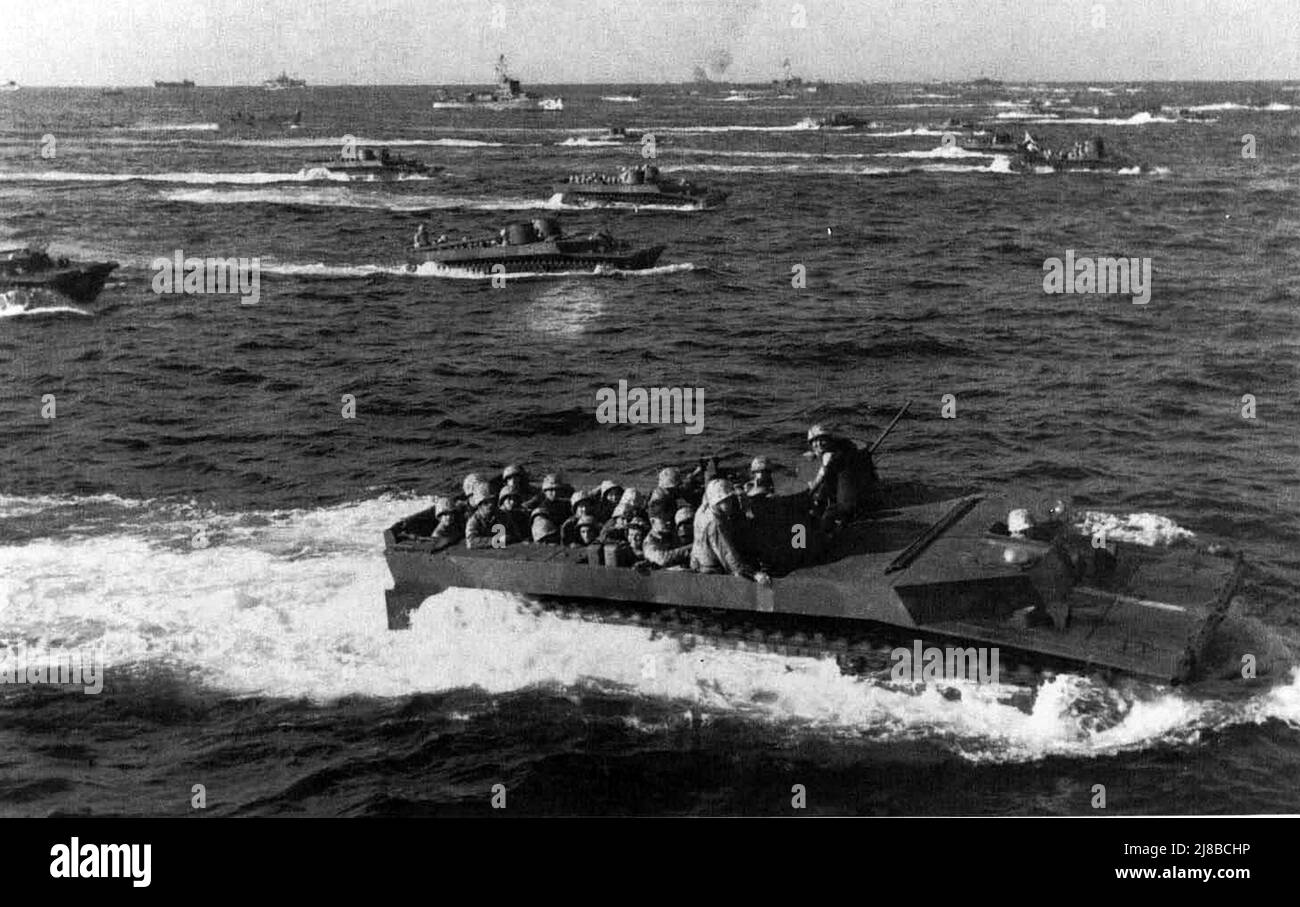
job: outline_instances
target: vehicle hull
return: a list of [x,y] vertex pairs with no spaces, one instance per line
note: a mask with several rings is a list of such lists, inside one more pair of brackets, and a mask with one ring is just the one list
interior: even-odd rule
[[613,248],[600,248],[599,244],[577,241],[558,240],[518,245],[487,244],[471,246],[450,246],[444,245],[412,250],[407,259],[414,266],[430,263],[449,269],[483,273],[536,273],[592,270],[599,268],[626,270],[642,270],[654,266],[665,247],[659,246],[636,250]]
[[110,275],[119,265],[114,262],[97,262],[28,272],[20,274],[10,273],[0,268],[0,292],[16,289],[44,289],[54,291],[75,301],[85,303],[93,302],[102,290]]
[[[732,576],[593,565],[588,549],[523,544],[498,550],[435,549],[415,532],[428,515],[415,515],[386,532],[386,557],[395,585],[387,594],[388,627],[401,629],[424,600],[450,587],[490,589],[532,597],[558,597],[615,609],[620,605],[706,614],[760,615],[806,633],[835,633],[847,625],[887,632],[902,643],[960,640],[968,645],[1002,648],[1050,663],[1177,683],[1199,678],[1210,670],[1203,660],[1235,594],[1241,562],[1190,546],[1166,549],[1111,543],[1119,567],[1107,570],[1104,556],[1080,571],[1061,570],[1057,546],[994,534],[988,527],[1007,514],[1007,501],[974,497],[933,501],[886,500],[870,517],[853,524],[830,547],[802,552],[790,548],[791,528],[806,502],[797,496],[777,500],[768,516],[775,528],[769,540],[751,539],[775,574],[770,587]],[[1028,556],[1028,562],[1009,562],[1008,548]]]

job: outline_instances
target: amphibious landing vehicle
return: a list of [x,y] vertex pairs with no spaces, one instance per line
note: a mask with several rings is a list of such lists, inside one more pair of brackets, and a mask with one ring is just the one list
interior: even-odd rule
[[606,565],[620,562],[586,548],[524,543],[496,549],[439,548],[429,536],[436,522],[431,509],[403,519],[385,531],[386,557],[395,585],[386,593],[389,629],[405,629],[415,608],[439,606],[435,595],[451,587],[497,590],[526,596],[546,608],[578,608],[585,619],[640,624],[697,641],[750,644],[791,654],[834,654],[851,671],[885,643],[997,647],[1005,664],[1144,678],[1172,684],[1240,676],[1243,654],[1269,652],[1270,646],[1245,620],[1228,615],[1241,574],[1241,558],[1188,544],[1157,548],[1109,540],[1099,547],[1064,520],[1048,538],[1013,536],[1008,530],[1009,508],[1024,503],[975,493],[953,497],[918,485],[898,484],[880,487],[874,508],[826,541],[810,531],[806,548],[793,547],[794,527],[810,525],[807,487],[750,503],[754,516],[742,538],[771,576],[770,586],[730,575],[704,575],[688,570]]
[[78,302],[90,303],[99,295],[112,271],[118,267],[117,262],[74,262],[64,258],[54,259],[41,249],[33,247],[0,249],[0,292],[16,289],[45,289],[57,292]]
[[432,263],[444,268],[475,273],[525,273],[609,270],[640,270],[652,267],[663,252],[664,245],[635,250],[601,232],[582,237],[565,237],[556,219],[546,218],[528,222],[519,222],[508,225],[495,236],[468,240],[424,242],[414,245],[408,254],[408,263],[413,266]]
[[311,168],[327,170],[330,174],[343,175],[355,181],[393,180],[397,179],[432,175],[442,169],[419,161],[390,152],[387,148],[363,147],[348,155],[341,155],[336,159],[312,161]]
[[1096,137],[1075,143],[1070,149],[1056,150],[1042,148],[1027,132],[1025,138],[1020,144],[1017,155],[1011,159],[1011,169],[1020,172],[1117,172],[1123,170],[1135,170],[1139,172],[1146,172],[1150,169],[1142,164],[1106,153],[1102,138]]
[[658,168],[653,166],[640,166],[624,169],[616,174],[571,174],[564,183],[554,185],[554,192],[559,195],[562,204],[590,207],[627,207],[662,206],[686,209],[709,209],[721,205],[727,197],[726,192],[695,185],[689,181],[669,179],[661,176]]

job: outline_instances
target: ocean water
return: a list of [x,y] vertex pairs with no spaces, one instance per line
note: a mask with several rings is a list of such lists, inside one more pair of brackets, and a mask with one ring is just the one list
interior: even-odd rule
[[[0,295],[0,645],[4,652],[96,652],[104,659],[104,691],[0,685],[0,815],[188,815],[193,784],[206,786],[208,813],[226,815],[484,815],[499,783],[514,814],[789,814],[792,785],[806,786],[809,812],[848,814],[1092,814],[1093,784],[1106,784],[1109,813],[1300,812],[1300,681],[1293,676],[1244,696],[1045,675],[1029,701],[1005,688],[904,692],[840,673],[833,660],[695,648],[639,630],[535,616],[509,595],[455,589],[428,601],[404,634],[386,630],[382,530],[475,470],[521,461],[537,472],[644,474],[706,454],[794,460],[810,420],[833,419],[869,440],[906,399],[915,401],[878,459],[885,476],[1016,491],[1028,501],[1061,495],[1160,544],[1183,530],[1241,547],[1250,562],[1240,609],[1298,645],[1300,416],[1299,91],[1276,83],[1135,85],[845,86],[812,97],[732,103],[679,86],[647,86],[639,103],[601,101],[626,86],[550,86],[567,100],[563,113],[431,111],[429,88],[314,88],[296,92],[31,89],[0,95],[0,246],[43,240],[61,254],[121,261],[114,280],[91,305],[30,292]],[[557,212],[570,232],[597,230],[667,251],[650,273],[487,281],[406,272],[402,253],[419,222],[455,237],[544,211]],[[709,212],[563,210],[550,185],[566,174],[639,162],[641,146],[604,140],[609,124],[653,131],[659,167],[730,191],[726,206]],[[1057,147],[1098,133],[1112,152],[1148,166],[1117,174],[1010,174],[1007,161],[944,146],[948,117],[994,123]],[[1067,252],[1152,259],[1152,299],[1043,293],[1043,261]],[[597,424],[595,391],[618,384],[704,388],[705,429]],[[154,294],[150,261],[175,254],[260,259],[260,299]],[[443,166],[437,176],[379,185],[322,180],[312,170],[352,135]],[[805,129],[803,119],[847,110],[879,124],[862,131]],[[234,127],[230,114],[249,111],[270,125]],[[945,394],[956,397],[957,419],[940,418]],[[1189,120],[1163,108],[1192,108],[1212,121]],[[302,129],[279,126],[300,108]]]

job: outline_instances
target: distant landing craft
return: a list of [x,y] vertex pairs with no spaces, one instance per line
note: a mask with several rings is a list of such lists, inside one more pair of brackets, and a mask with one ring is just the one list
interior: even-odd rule
[[624,207],[663,206],[687,209],[704,210],[720,206],[727,197],[727,193],[692,184],[688,181],[663,178],[656,166],[643,166],[624,169],[619,174],[570,174],[565,182],[556,184],[554,189],[563,204],[588,207]]
[[0,90],[9,91],[11,92],[19,90],[20,86],[14,80],[8,80],[0,89]]
[[286,71],[282,71],[280,75],[275,78],[264,81],[263,86],[265,90],[274,91],[301,88],[307,87],[306,80],[288,77]]
[[195,83],[191,80],[186,79],[181,81],[176,81],[154,80],[154,87],[161,89],[190,89],[195,87]]
[[327,171],[331,175],[345,176],[354,181],[394,180],[408,177],[429,176],[443,169],[392,153],[386,148],[362,147],[350,156],[342,155],[334,159],[313,162],[312,167]]
[[421,236],[408,254],[408,263],[413,267],[428,263],[444,268],[485,275],[500,273],[550,273],[566,271],[641,270],[653,267],[663,250],[663,246],[635,249],[603,233],[582,237],[565,237],[556,219],[544,218],[533,221],[508,224],[498,235],[465,240],[447,241],[444,237],[431,243]]
[[54,259],[42,249],[34,247],[0,248],[0,292],[16,289],[42,289],[54,291],[79,302],[89,303],[97,297],[112,271],[118,267],[117,262],[74,262],[64,258]]

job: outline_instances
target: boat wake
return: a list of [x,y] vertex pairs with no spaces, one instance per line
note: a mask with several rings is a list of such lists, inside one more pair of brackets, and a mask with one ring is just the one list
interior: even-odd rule
[[1046,125],[1065,124],[1105,125],[1120,126],[1140,126],[1158,123],[1162,124],[1180,122],[1179,118],[1158,116],[1146,111],[1142,111],[1125,118],[1085,117],[1066,117],[1046,116],[1036,113],[998,113],[996,118],[1002,120],[1016,120],[1029,123]]
[[50,305],[41,305],[43,295],[55,301],[61,298],[54,294],[44,294],[37,291],[12,290],[0,294],[0,319],[23,317],[63,315],[71,315],[93,317],[92,313],[65,303],[56,302]]
[[[971,165],[951,163],[935,163],[901,167],[829,165],[825,166],[795,164],[777,165],[757,165],[693,164],[688,167],[666,167],[661,169],[666,172],[680,171],[734,173],[765,173],[795,176],[816,176],[827,175],[850,176],[877,176],[898,175],[921,172],[946,173],[1010,173],[1009,158],[999,156],[989,165]],[[989,155],[972,154],[952,155],[937,155],[926,152],[916,155],[881,155],[888,157],[955,157],[979,159],[987,159]]]
[[924,159],[929,158],[958,159],[967,158],[988,158],[990,154],[964,149],[955,145],[950,146],[941,146],[934,149],[886,152],[879,152],[872,155],[874,157],[906,158]]
[[201,185],[222,184],[245,184],[254,185],[282,183],[329,181],[349,182],[347,174],[336,174],[323,167],[303,168],[296,173],[280,172],[207,172],[199,171],[152,173],[97,173],[50,170],[46,171],[0,172],[0,182],[121,182],[136,181]]
[[658,277],[688,272],[697,269],[693,263],[678,263],[642,269],[630,270],[600,266],[593,270],[530,272],[519,272],[497,275],[457,268],[450,268],[426,261],[408,273],[421,277],[479,281],[489,281],[495,278],[501,278],[511,282],[525,280],[549,280],[580,277],[617,278],[639,278]]
[[218,131],[220,127],[219,123],[211,122],[185,123],[156,123],[142,122],[130,126],[116,127],[122,131],[153,132],[207,132]]
[[366,209],[399,212],[418,212],[440,210],[519,211],[543,209],[551,206],[548,201],[519,198],[476,198],[456,196],[421,195],[396,195],[370,190],[354,191],[341,187],[332,186],[322,188],[242,190],[205,189],[201,190],[179,190],[163,193],[167,201],[192,204],[219,204],[238,205],[259,204]]
[[110,692],[115,678],[157,670],[232,696],[305,697],[322,703],[349,696],[397,697],[475,687],[494,695],[531,688],[547,692],[586,688],[679,704],[682,724],[729,716],[791,728],[810,735],[883,741],[934,740],[971,762],[1024,762],[1055,756],[1098,756],[1155,746],[1195,746],[1203,736],[1231,726],[1279,721],[1300,729],[1300,681],[1295,678],[1246,699],[1216,700],[1136,681],[1112,686],[1071,674],[1044,677],[1027,700],[1022,688],[987,684],[916,687],[841,673],[833,659],[685,645],[641,627],[599,624],[531,611],[522,599],[502,593],[453,589],[432,598],[414,614],[411,631],[387,631],[382,590],[391,582],[382,556],[381,529],[432,500],[394,495],[322,509],[224,513],[176,502],[134,501],[103,495],[91,497],[0,497],[0,650],[16,647],[55,653],[68,648],[101,653]]
[[1184,109],[1196,112],[1207,112],[1241,110],[1263,112],[1286,112],[1296,110],[1296,106],[1278,102],[1273,102],[1266,105],[1253,105],[1230,102],[1221,102],[1209,104],[1191,106]]
[[945,130],[935,130],[927,127],[917,126],[917,127],[900,130],[884,132],[868,132],[863,134],[872,137],[900,137],[923,136],[941,136],[945,134]]
[[718,205],[707,206],[703,202],[692,204],[671,204],[637,203],[631,200],[609,200],[597,203],[566,203],[562,201],[564,193],[556,193],[544,203],[536,207],[556,211],[587,211],[599,209],[610,209],[644,211],[649,212],[690,213],[714,210]]
[[626,141],[621,141],[580,136],[572,137],[556,143],[557,147],[594,147],[598,148],[623,147],[632,144]]
[[[447,268],[431,263],[424,263],[418,266],[399,264],[382,265],[374,264],[348,265],[344,264],[273,262],[263,261],[260,266],[261,273],[293,277],[336,279],[353,279],[384,275],[403,277],[426,277],[478,281],[490,281],[494,275],[459,269]],[[571,277],[655,277],[686,272],[698,269],[691,263],[679,263],[638,270],[600,269],[592,271],[524,272],[499,275],[507,281],[566,278]]]

